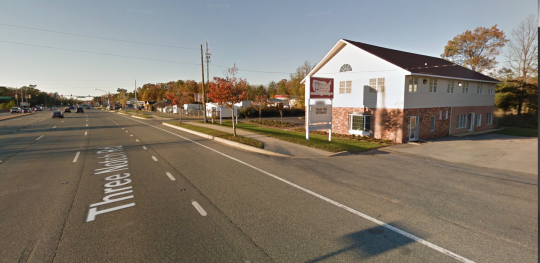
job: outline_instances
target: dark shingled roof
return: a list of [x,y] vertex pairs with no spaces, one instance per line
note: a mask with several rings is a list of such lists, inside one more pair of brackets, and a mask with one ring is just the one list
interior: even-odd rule
[[443,76],[457,78],[470,79],[483,81],[500,82],[500,81],[477,72],[455,64],[449,61],[439,58],[422,55],[396,50],[376,46],[344,39],[343,40],[372,54],[413,73]]

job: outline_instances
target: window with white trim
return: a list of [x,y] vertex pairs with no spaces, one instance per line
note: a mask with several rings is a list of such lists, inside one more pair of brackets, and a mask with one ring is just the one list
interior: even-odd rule
[[418,77],[414,77],[410,76],[409,78],[409,82],[408,91],[410,93],[416,93],[418,89]]
[[494,86],[492,83],[488,89],[488,95],[494,95]]
[[430,78],[429,81],[429,92],[432,93],[437,93],[437,79]]
[[448,80],[447,94],[448,93],[454,93],[454,80]]
[[442,120],[442,111],[440,111],[439,114],[439,120]]
[[376,93],[377,91],[377,79],[370,79],[369,82],[369,93]]
[[433,132],[434,130],[435,132],[435,116],[431,116],[430,130]]
[[482,86],[483,84],[482,83],[478,83],[477,86],[477,94],[480,95],[484,92],[482,92],[483,90],[483,86]]
[[464,82],[463,84],[462,93],[464,94],[468,94],[469,92],[469,82]]
[[481,114],[477,114],[476,117],[476,126],[481,126]]
[[378,78],[377,81],[377,92],[382,93],[386,92],[385,91],[385,78]]
[[340,72],[343,72],[352,71],[352,67],[348,64],[344,64],[340,69]]
[[371,117],[370,115],[354,114],[349,114],[349,132],[352,133],[356,133],[354,132],[364,135],[369,135],[370,127],[371,122],[370,124]]
[[445,119],[448,119],[448,111],[446,111],[446,115]]
[[492,123],[492,113],[487,113],[486,119],[486,123],[487,125],[491,125]]
[[340,94],[350,94],[352,90],[352,81],[340,81],[339,95]]
[[457,124],[456,128],[459,129],[466,128],[467,119],[467,115],[459,115],[457,120]]

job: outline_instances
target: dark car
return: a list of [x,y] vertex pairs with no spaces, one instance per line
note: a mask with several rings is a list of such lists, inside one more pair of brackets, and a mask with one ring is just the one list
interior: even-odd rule
[[60,118],[64,118],[63,113],[60,111],[54,111],[52,115],[52,118],[58,117]]
[[26,108],[23,108],[22,111],[22,113],[30,113],[30,109]]
[[38,106],[37,105],[34,109],[34,111],[42,111],[42,108]]
[[76,111],[76,113],[80,113],[78,112],[84,113],[84,111],[82,107],[78,107]]
[[21,108],[15,107],[14,107],[10,109],[10,113],[12,114],[13,113],[21,113]]
[[90,107],[88,106],[86,106],[86,109],[90,109]]
[[64,110],[64,112],[68,112],[71,113],[71,111],[69,107],[66,107]]

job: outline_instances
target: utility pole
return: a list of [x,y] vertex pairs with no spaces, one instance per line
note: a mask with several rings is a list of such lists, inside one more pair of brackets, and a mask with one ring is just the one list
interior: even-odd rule
[[[209,61],[211,53],[209,53],[209,49],[208,42],[206,42],[206,51],[205,55],[207,64],[207,85],[205,86],[209,87],[209,62],[211,61]],[[205,112],[205,119],[206,117],[206,110]]]
[[204,123],[207,123],[206,108],[205,90],[204,79],[204,68],[203,57],[203,53],[202,44],[200,45],[201,57],[201,61],[202,79],[202,89],[203,103],[203,107]]
[[135,105],[136,115],[138,115],[138,103],[137,94],[136,79],[135,80],[135,93],[134,91],[135,95]]

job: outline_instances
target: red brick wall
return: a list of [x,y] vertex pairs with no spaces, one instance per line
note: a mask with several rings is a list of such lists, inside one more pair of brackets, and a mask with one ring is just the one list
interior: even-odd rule
[[[450,111],[450,107],[437,107],[435,108],[428,108],[406,109],[404,110],[403,133],[403,142],[407,142],[409,134],[409,124],[411,116],[419,116],[419,133],[418,140],[428,139],[447,136],[449,133],[449,128],[451,116]],[[431,117],[435,115],[435,131],[431,131]],[[446,111],[448,111],[448,119],[446,119]],[[439,118],[442,111],[442,120]]]
[[[391,140],[397,142],[401,142],[403,121],[403,114],[402,110],[396,109],[383,109],[377,110],[366,108],[365,113],[371,115],[371,137],[379,139]],[[360,114],[364,112],[364,108],[342,107],[333,107],[332,110],[333,119],[332,126],[333,132],[341,134],[349,134],[348,130],[349,120],[349,114],[356,113]]]
[[487,117],[487,113],[493,113],[494,109],[494,106],[469,106],[467,107],[452,107],[452,121],[450,134],[455,134],[459,133],[468,132],[468,127],[464,128],[457,129],[457,123],[459,115],[469,115],[472,111],[476,114],[482,114],[481,121],[481,126],[476,126],[476,119],[474,126],[474,131],[478,131],[485,130],[493,128],[493,119],[491,125],[486,124]]

